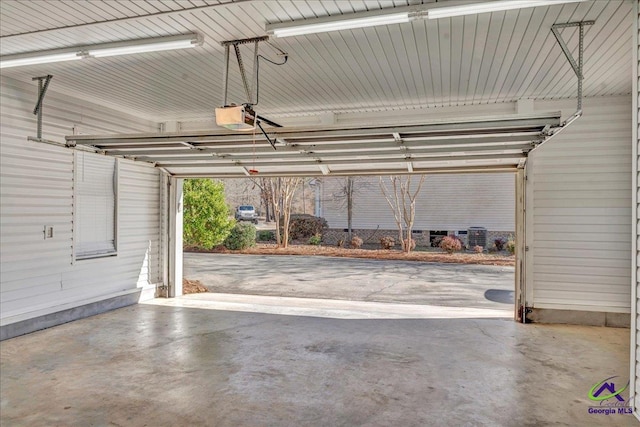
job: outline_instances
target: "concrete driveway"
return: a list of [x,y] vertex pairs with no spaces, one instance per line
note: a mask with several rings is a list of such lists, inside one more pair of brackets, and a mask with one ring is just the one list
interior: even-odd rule
[[410,304],[425,304],[439,306],[485,308],[513,313],[514,267],[425,263],[418,262],[325,257],[184,253],[184,278],[201,281],[211,292],[217,293],[376,302]]

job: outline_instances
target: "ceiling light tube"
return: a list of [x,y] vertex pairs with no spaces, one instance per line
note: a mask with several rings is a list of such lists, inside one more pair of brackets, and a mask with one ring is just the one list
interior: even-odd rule
[[78,60],[83,58],[75,51],[62,53],[44,53],[37,55],[18,55],[5,58],[0,58],[0,69],[21,66],[41,64],[74,60]]
[[186,36],[180,36],[164,38],[139,40],[132,42],[126,42],[90,47],[86,49],[88,55],[94,57],[105,57],[141,53],[161,51],[178,49],[191,48],[203,43],[200,38],[191,34]]
[[183,35],[155,38],[133,40],[95,45],[83,46],[22,54],[4,56],[0,57],[0,68],[4,68],[57,62],[97,57],[103,57],[170,50],[195,47],[203,44],[203,37],[197,34],[188,34]]
[[[326,17],[266,25],[266,32],[271,36],[279,38],[318,33],[369,27],[394,24],[400,24],[426,18],[433,19],[501,11],[541,6],[560,5],[566,3],[582,2],[588,0],[497,0],[491,1],[453,0],[441,3],[430,3],[419,6],[410,6],[384,9],[373,11]],[[444,3],[450,6],[440,6]]]
[[388,10],[383,13],[376,11],[376,13],[368,13],[348,15],[341,16],[337,18],[333,17],[320,18],[281,24],[270,24],[265,27],[268,34],[278,38],[310,34],[352,29],[394,24],[406,23],[410,21],[410,11],[404,8],[399,10],[395,9]]
[[544,6],[548,6],[559,5],[567,3],[582,2],[587,0],[499,0],[493,1],[441,7],[435,7],[428,10],[427,14],[429,19],[435,19],[485,13]]

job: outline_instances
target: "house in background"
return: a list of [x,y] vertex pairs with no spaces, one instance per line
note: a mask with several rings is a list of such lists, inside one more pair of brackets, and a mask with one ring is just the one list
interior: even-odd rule
[[[419,245],[429,245],[437,236],[456,235],[468,246],[468,230],[473,227],[486,228],[486,244],[481,246],[492,247],[495,239],[501,238],[506,241],[511,236],[515,234],[515,175],[507,173],[480,173],[476,174],[447,174],[426,176],[416,200],[416,214],[413,232],[413,237]],[[382,236],[388,235],[396,237],[398,233],[393,213],[381,189],[380,178],[367,176],[353,177],[353,210],[352,225],[353,233],[362,238],[365,243],[377,244]],[[316,215],[326,218],[330,229],[325,233],[324,240],[327,244],[334,244],[345,237],[348,225],[347,212],[347,200],[345,189],[346,177],[322,178],[317,188],[320,201]],[[387,188],[391,191],[390,178],[382,178]],[[415,187],[419,181],[419,177],[413,177],[412,186]]]

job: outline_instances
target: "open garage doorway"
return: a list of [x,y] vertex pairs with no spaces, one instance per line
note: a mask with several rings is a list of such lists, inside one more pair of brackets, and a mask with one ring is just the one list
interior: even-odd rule
[[[413,177],[415,215],[410,232],[416,247],[407,254],[401,247],[394,215],[383,189],[389,187],[392,177],[364,176],[303,178],[295,195],[292,212],[294,218],[318,218],[325,223],[322,233],[298,233],[296,221],[291,224],[294,240],[285,248],[277,248],[274,239],[275,223],[263,213],[271,210],[260,196],[260,187],[252,184],[252,178],[223,180],[231,211],[237,206],[253,206],[260,213],[256,246],[240,253],[219,248],[207,251],[187,247],[184,253],[184,278],[187,284],[200,283],[209,294],[188,297],[223,303],[294,306],[332,310],[348,309],[373,315],[381,310],[401,314],[440,315],[450,307],[455,317],[463,312],[484,317],[514,318],[515,297],[516,181],[514,173],[448,174]],[[439,247],[444,236],[460,243],[461,248],[449,254]],[[398,177],[400,182],[408,183],[407,177]],[[395,243],[390,247],[384,245],[389,239]],[[344,188],[352,189],[348,197]]]
[[[77,135],[68,138],[75,144],[101,150],[108,154],[134,156],[139,160],[151,162],[170,173],[172,183],[168,218],[171,236],[175,236],[170,245],[168,290],[166,296],[182,295],[181,203],[179,199],[183,179],[193,178],[302,177],[319,175],[323,177],[364,175],[375,176],[421,176],[433,174],[502,173],[516,174],[516,236],[524,236],[524,169],[528,154],[580,117],[577,113],[562,121],[562,112],[536,112],[529,108],[527,113],[506,114],[490,117],[462,117],[405,124],[390,124],[301,127],[271,127],[261,135],[224,131],[184,131],[178,134],[150,134],[109,136],[105,137]],[[525,304],[521,302],[524,263],[517,262],[516,318],[521,319]],[[514,250],[520,262],[524,251],[523,239],[519,239]]]

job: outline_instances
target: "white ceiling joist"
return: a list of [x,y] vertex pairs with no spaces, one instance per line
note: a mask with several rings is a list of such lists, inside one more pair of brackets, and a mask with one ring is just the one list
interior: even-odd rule
[[67,135],[67,146],[88,148],[107,155],[151,163],[176,176],[246,177],[249,172],[263,176],[294,176],[430,173],[507,170],[514,170],[524,161],[531,150],[553,136],[567,124],[561,122],[560,113],[504,116],[489,118],[440,121],[422,124],[382,126],[290,128],[268,128],[269,137],[278,141],[275,151],[265,136],[260,134],[223,131],[153,134],[101,135]]

